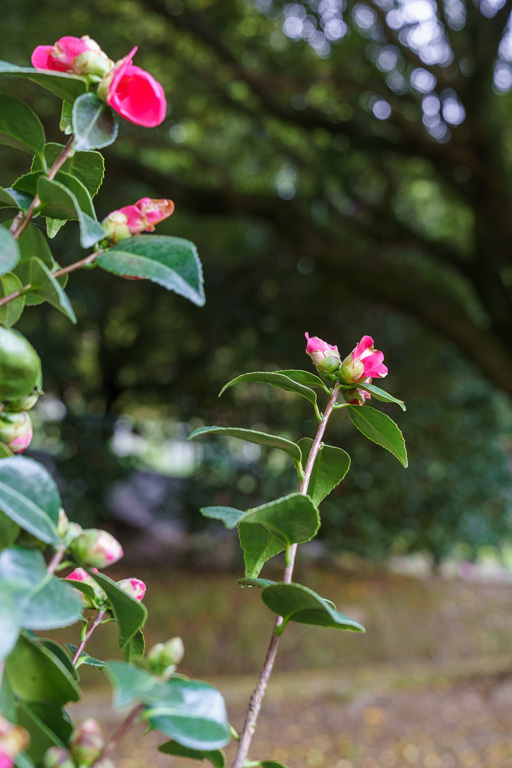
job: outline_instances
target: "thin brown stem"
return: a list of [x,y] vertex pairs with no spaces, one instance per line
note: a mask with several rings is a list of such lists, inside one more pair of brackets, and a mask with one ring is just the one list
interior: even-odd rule
[[[97,251],[84,258],[65,267],[59,269],[52,273],[52,277],[56,278],[92,264],[95,259],[101,254],[101,251]],[[0,307],[20,297],[32,288],[32,284],[28,283],[20,289],[0,299]]]
[[[37,193],[33,199],[29,207],[25,213],[19,212],[11,224],[10,232],[17,241],[26,229],[32,218],[35,210],[42,203]],[[73,150],[74,135],[71,135],[68,141],[54,162],[46,175],[49,180],[53,180],[60,169],[69,157]]]
[[[276,635],[276,630],[282,623],[282,617],[277,616],[270,642],[260,676],[251,696],[236,756],[232,768],[243,768],[255,730],[260,709],[273,667],[279,644],[280,636]],[[301,495],[307,495],[308,488],[314,464],[319,451],[327,423],[330,417],[339,394],[339,388],[336,383],[329,400],[323,417],[320,423],[307,460],[303,479],[300,486]],[[284,572],[283,581],[290,584],[292,578],[297,548],[297,544],[293,544],[290,548],[287,558],[287,564]]]
[[145,704],[139,704],[131,711],[120,725],[106,744],[101,752],[92,765],[91,768],[101,761],[113,751],[119,744],[130,729],[135,725],[140,714],[143,711]]
[[72,664],[75,666],[88,641],[94,632],[101,623],[106,612],[106,610],[99,611],[95,620],[88,629],[84,638],[81,642],[77,648],[72,660]]
[[47,572],[51,574],[55,573],[63,558],[66,551],[66,546],[62,546],[57,549],[49,563],[47,568]]

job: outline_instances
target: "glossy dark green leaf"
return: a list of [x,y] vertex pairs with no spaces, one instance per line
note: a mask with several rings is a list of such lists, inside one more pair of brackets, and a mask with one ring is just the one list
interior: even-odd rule
[[45,648],[55,655],[59,660],[63,664],[74,679],[78,679],[78,674],[72,662],[72,656],[70,655],[68,647],[60,644],[55,640],[47,638],[42,638],[41,642]]
[[56,529],[61,501],[57,487],[53,479],[44,467],[36,461],[23,457],[13,457],[0,460],[0,509],[24,529],[46,543],[58,543],[60,539]]
[[143,604],[131,597],[116,584],[117,583],[103,574],[97,573],[91,573],[96,582],[100,585],[107,595],[117,623],[119,636],[119,644],[120,648],[124,648],[139,630],[143,627],[147,617],[147,610]]
[[142,235],[123,240],[108,250],[95,261],[100,267],[114,274],[148,279],[184,297],[198,306],[203,306],[205,302],[202,268],[195,244],[182,238],[153,235]]
[[402,410],[406,412],[406,407],[404,402],[396,398],[384,390],[379,387],[372,384],[364,383],[358,383],[357,387],[371,393],[374,398],[380,401],[385,402],[390,402],[399,405]]
[[229,388],[237,384],[244,383],[265,383],[279,389],[292,392],[301,396],[312,404],[317,409],[317,396],[315,391],[280,372],[251,372],[239,376],[227,383],[219,393],[219,397]]
[[17,241],[16,241],[11,233],[4,227],[0,227],[0,275],[3,275],[11,271],[16,265],[20,259],[20,253]]
[[200,761],[208,761],[216,768],[225,768],[226,762],[224,753],[219,749],[209,752],[187,748],[175,741],[169,741],[158,747],[160,752],[171,755],[189,758]]
[[0,142],[32,154],[42,155],[44,149],[45,139],[44,129],[36,113],[23,102],[10,95],[0,93]]
[[54,219],[78,219],[80,227],[80,244],[85,248],[91,247],[105,236],[105,231],[97,221],[81,209],[79,202],[67,186],[55,180],[51,181],[44,177],[40,177],[38,185],[38,193],[44,207],[43,210],[45,214]]
[[20,627],[28,629],[51,629],[68,626],[76,622],[82,614],[82,603],[69,582],[48,573],[41,551],[15,546],[0,552],[0,583],[2,590],[10,595],[16,604],[17,618]]
[[20,67],[5,61],[0,61],[0,75],[10,75],[18,77],[24,77],[49,90],[61,99],[73,102],[79,96],[88,90],[87,80],[83,77],[64,73],[41,71],[28,67]]
[[141,703],[147,705],[142,716],[151,726],[183,745],[192,749],[210,751],[223,747],[231,739],[224,701],[220,693],[213,687],[200,681],[174,677],[170,681],[163,682],[138,667],[117,661],[107,663],[106,671],[115,689],[115,704],[119,707],[124,707],[130,704]]
[[32,713],[42,722],[65,744],[68,743],[73,731],[73,725],[69,716],[64,708],[56,705],[49,705],[48,702],[42,703],[31,702],[29,706]]
[[219,434],[240,439],[244,441],[282,450],[290,456],[296,463],[300,463],[301,459],[301,452],[298,445],[282,437],[271,435],[254,430],[230,427],[205,426],[197,428],[188,436],[188,440],[207,434]]
[[[350,467],[350,456],[342,449],[327,445],[322,445],[315,460],[308,487],[308,494],[316,505],[319,505],[324,498],[343,480]],[[304,469],[314,440],[307,438],[302,438],[298,443],[302,452],[302,462]]]
[[118,131],[117,121],[113,112],[94,94],[89,93],[81,96],[74,102],[72,113],[72,124],[75,137],[75,147],[78,151],[99,149],[110,145],[115,141]]
[[[43,261],[50,270],[55,263],[48,243],[40,227],[30,223],[19,239],[20,257],[20,267],[24,262],[29,262],[31,258],[37,257]],[[21,281],[24,278],[20,275],[18,266],[17,273]],[[25,284],[29,280],[25,280]]]
[[279,582],[263,589],[261,593],[263,600],[271,610],[282,617],[283,622],[275,633],[281,634],[289,620],[290,621],[312,625],[329,627],[359,632],[365,632],[364,628],[357,622],[337,611],[330,602],[321,597],[312,590],[300,584]]
[[[104,160],[102,154],[96,151],[75,151],[73,155],[65,161],[60,170],[59,173],[63,172],[76,178],[87,190],[92,198],[96,195],[102,183],[104,176]],[[54,142],[45,144],[44,151],[44,157],[47,168],[51,167],[65,146]],[[41,161],[38,157],[35,157],[32,163],[31,171],[44,171]]]
[[347,405],[346,409],[350,418],[359,431],[369,439],[387,450],[398,459],[404,467],[408,467],[408,461],[404,438],[400,430],[390,417],[383,413],[368,406]]
[[[0,324],[7,328],[13,327],[19,319],[25,306],[26,300],[25,296],[19,297],[0,307]],[[16,291],[20,290],[24,287],[18,277],[13,273],[8,273],[0,276],[0,299],[10,295]]]
[[25,270],[28,275],[27,282],[31,284],[30,294],[35,294],[40,298],[49,303],[69,318],[72,323],[76,323],[76,317],[69,299],[60,284],[42,260],[34,256],[27,264]]
[[32,196],[16,190],[12,188],[0,188],[0,208],[8,207],[13,207],[25,211],[27,211],[32,201]]
[[308,371],[292,369],[282,370],[276,372],[284,375],[298,383],[311,388],[318,388],[323,390],[330,395],[331,391],[322,380],[320,377]]
[[5,662],[5,672],[13,691],[20,700],[27,702],[46,702],[60,706],[70,701],[78,701],[81,695],[80,688],[66,668],[55,655],[46,649],[38,639],[22,633],[15,647]]
[[249,578],[257,578],[261,570],[267,561],[284,550],[285,545],[282,539],[273,534],[269,529],[262,525],[254,525],[241,523],[239,527],[239,534],[240,544],[244,554],[245,576]]

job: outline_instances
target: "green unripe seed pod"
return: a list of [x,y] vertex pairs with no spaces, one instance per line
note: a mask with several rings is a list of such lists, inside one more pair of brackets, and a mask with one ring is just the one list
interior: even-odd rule
[[41,378],[41,361],[35,350],[21,334],[14,330],[0,327],[0,401],[17,400],[31,396]]

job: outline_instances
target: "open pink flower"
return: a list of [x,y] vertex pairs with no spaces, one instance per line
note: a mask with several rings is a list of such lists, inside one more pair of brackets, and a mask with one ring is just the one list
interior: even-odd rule
[[80,38],[69,36],[62,37],[53,45],[45,45],[37,46],[32,54],[31,61],[34,68],[41,70],[46,70],[81,74],[83,70],[77,65],[77,60],[82,54],[90,52],[103,58],[107,61],[110,61],[103,52],[98,44],[88,36],[86,35]]
[[116,63],[114,67],[104,78],[99,87],[98,93],[108,105],[124,118],[135,124],[147,127],[155,127],[162,123],[166,114],[166,100],[163,88],[150,74],[141,68],[132,64],[132,60],[137,50],[136,46],[128,55]]
[[364,379],[381,378],[387,375],[388,371],[387,367],[383,364],[384,356],[382,352],[374,349],[374,344],[373,339],[369,336],[364,336],[351,353],[343,362],[343,371],[346,383],[355,383]]

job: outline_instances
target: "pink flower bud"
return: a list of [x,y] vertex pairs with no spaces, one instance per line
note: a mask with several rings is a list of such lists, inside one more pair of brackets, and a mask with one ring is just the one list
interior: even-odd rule
[[[32,55],[31,60],[33,67],[40,70],[47,70],[80,74],[85,73],[87,68],[83,67],[84,60],[83,55],[89,53],[103,62],[109,62],[108,69],[112,68],[113,64],[104,53],[96,42],[86,35],[80,38],[70,36],[62,37],[53,45],[47,45],[37,46]],[[104,74],[100,67],[98,74]],[[82,64],[78,63],[81,57]]]
[[3,411],[0,415],[0,442],[2,442],[14,453],[20,453],[27,449],[32,439],[33,433],[31,421],[29,416],[26,412],[14,413]]
[[80,723],[75,730],[72,735],[70,743],[71,752],[75,762],[80,766],[82,765],[89,766],[95,761],[100,754],[104,745],[103,735],[101,729],[95,719],[89,718]]
[[28,732],[20,726],[14,725],[0,714],[0,768],[11,768],[14,762],[14,758],[20,753],[26,750],[30,742],[30,738]]
[[68,750],[62,747],[53,746],[48,749],[45,754],[43,760],[43,764],[44,768],[76,768]]
[[135,124],[147,127],[154,127],[159,125],[163,122],[166,112],[166,100],[162,86],[147,72],[139,67],[132,64],[132,60],[137,50],[136,46],[128,55],[116,63],[113,68],[103,79],[98,88],[98,95],[113,109],[125,119]]
[[138,579],[134,578],[128,578],[117,582],[118,586],[129,595],[134,599],[138,601],[142,601],[144,597],[146,590],[146,584],[142,581]]
[[118,561],[123,555],[123,551],[121,546],[117,540],[109,533],[103,530],[93,529],[86,529],[81,533],[71,542],[70,547],[71,554],[80,562],[86,566],[100,568],[104,568]]
[[[84,569],[79,567],[72,571],[66,578],[68,580],[82,583],[89,587],[93,594],[88,594],[79,590],[74,590],[80,597],[85,608],[88,608],[100,610],[105,607],[108,600],[107,595],[97,582]],[[97,568],[90,569],[95,573],[99,572]]]
[[333,379],[341,364],[341,359],[339,353],[338,348],[327,343],[317,337],[310,337],[308,333],[305,334],[307,341],[306,352],[311,358],[319,373],[330,379]]
[[116,242],[129,236],[139,234],[145,231],[154,231],[156,225],[170,216],[173,212],[175,207],[172,200],[164,199],[153,199],[146,197],[131,205],[125,206],[111,213],[103,220],[102,225],[109,233],[109,240]]

